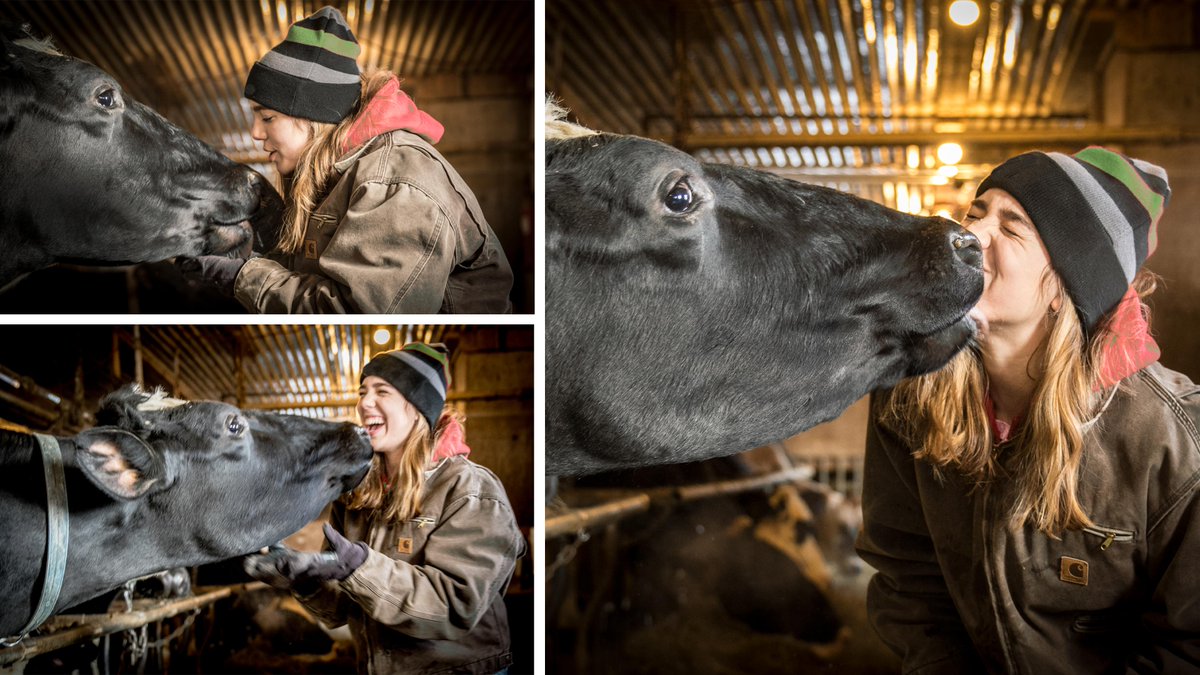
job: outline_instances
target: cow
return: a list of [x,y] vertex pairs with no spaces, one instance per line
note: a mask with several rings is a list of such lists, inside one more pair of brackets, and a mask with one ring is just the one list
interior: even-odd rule
[[277,243],[282,211],[282,199],[260,174],[231,160],[126,95],[112,76],[90,63],[65,56],[47,42],[32,37],[26,27],[0,26],[0,237],[7,251],[0,259],[0,290],[29,273],[61,261],[100,265],[163,260],[171,257],[269,250]]
[[969,313],[982,291],[981,246],[973,235],[947,219],[904,214],[855,196],[742,167],[700,162],[686,153],[651,139],[592,131],[565,121],[560,108],[547,108],[545,163],[546,472],[550,475],[571,475],[716,457],[781,440],[834,417],[869,391],[939,368],[972,339],[976,326]]
[[[74,436],[57,438],[65,467],[70,536],[64,581],[55,612],[117,587],[125,581],[169,568],[200,565],[251,553],[283,539],[317,517],[328,503],[352,488],[366,475],[373,453],[364,429],[355,425],[272,413],[245,411],[221,402],[185,402],[128,386],[105,397],[96,415],[97,425]],[[0,430],[0,636],[14,635],[29,621],[40,597],[47,539],[47,492],[38,442],[29,434]]]

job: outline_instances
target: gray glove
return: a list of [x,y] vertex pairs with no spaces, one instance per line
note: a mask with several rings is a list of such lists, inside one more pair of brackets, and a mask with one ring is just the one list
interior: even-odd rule
[[283,546],[272,546],[267,553],[247,556],[244,560],[244,570],[252,577],[280,589],[293,590],[302,595],[308,595],[315,591],[321,582],[345,579],[366,561],[367,553],[366,543],[361,542],[349,542],[329,524],[325,524],[323,530],[334,551],[319,553],[298,552]]
[[196,257],[179,256],[175,260],[175,264],[183,277],[189,284],[198,285],[210,285],[223,295],[233,297],[236,278],[246,261],[245,259],[211,255],[205,255]]

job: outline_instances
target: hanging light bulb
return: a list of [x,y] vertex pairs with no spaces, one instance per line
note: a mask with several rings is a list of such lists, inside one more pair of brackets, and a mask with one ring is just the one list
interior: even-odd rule
[[949,12],[949,16],[952,22],[960,26],[968,26],[972,25],[979,19],[980,13],[980,9],[975,0],[956,0],[950,5]]
[[963,157],[963,149],[960,144],[953,142],[941,143],[937,148],[936,153],[939,160],[946,165],[955,165],[959,163]]

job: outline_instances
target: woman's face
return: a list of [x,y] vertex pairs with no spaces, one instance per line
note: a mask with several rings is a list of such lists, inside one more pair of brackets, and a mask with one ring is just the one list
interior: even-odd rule
[[252,104],[253,118],[251,133],[252,138],[263,143],[263,149],[269,153],[269,161],[273,162],[281,176],[290,176],[295,169],[302,153],[310,138],[310,126],[308,122],[281,113],[254,103]]
[[389,452],[401,449],[416,425],[419,413],[409,401],[384,379],[376,376],[367,376],[360,387],[358,403],[356,409],[361,424],[367,429],[373,449],[377,452]]
[[984,290],[973,314],[983,316],[979,326],[984,336],[1011,329],[1032,326],[1043,321],[1050,310],[1058,305],[1054,285],[1045,283],[1045,279],[1058,279],[1051,269],[1048,253],[1031,219],[1017,200],[1005,190],[994,188],[988,190],[973,201],[962,225],[978,237],[983,251]]

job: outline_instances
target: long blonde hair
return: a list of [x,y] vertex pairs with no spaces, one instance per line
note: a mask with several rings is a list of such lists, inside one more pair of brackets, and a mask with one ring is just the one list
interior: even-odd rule
[[419,514],[426,481],[425,472],[443,433],[453,421],[461,425],[464,421],[462,414],[451,408],[445,408],[432,432],[425,416],[419,416],[402,449],[400,472],[399,476],[392,476],[389,484],[385,485],[383,459],[378,452],[374,457],[368,474],[356,489],[343,499],[349,510],[379,510],[385,522],[400,523],[413,518]]
[[[1066,290],[1058,283],[1059,310],[1047,317],[1050,330],[1029,365],[1031,376],[1037,381],[1026,416],[1012,439],[1016,455],[1010,464],[1004,464],[996,451],[985,405],[988,383],[977,347],[962,351],[942,370],[899,383],[885,402],[879,421],[905,438],[914,452],[914,457],[932,462],[937,470],[954,467],[979,487],[1001,475],[1012,479],[1016,493],[1009,516],[1009,526],[1018,528],[1028,523],[1051,536],[1092,525],[1077,495],[1085,431],[1112,389],[1101,387],[1099,378],[1106,348],[1115,336],[1105,320],[1086,343],[1081,322]],[[1136,276],[1133,285],[1142,299],[1154,291],[1157,278],[1145,269]],[[1142,311],[1148,318],[1148,311],[1143,303]]]
[[396,76],[388,70],[371,70],[361,74],[362,92],[356,109],[337,124],[324,123],[296,118],[297,122],[308,127],[309,140],[298,161],[296,169],[290,179],[281,176],[282,191],[287,198],[283,229],[277,246],[280,251],[286,253],[295,253],[301,249],[308,220],[329,186],[330,179],[335,175],[334,165],[343,153],[343,147],[350,129],[362,109],[389,80]]

